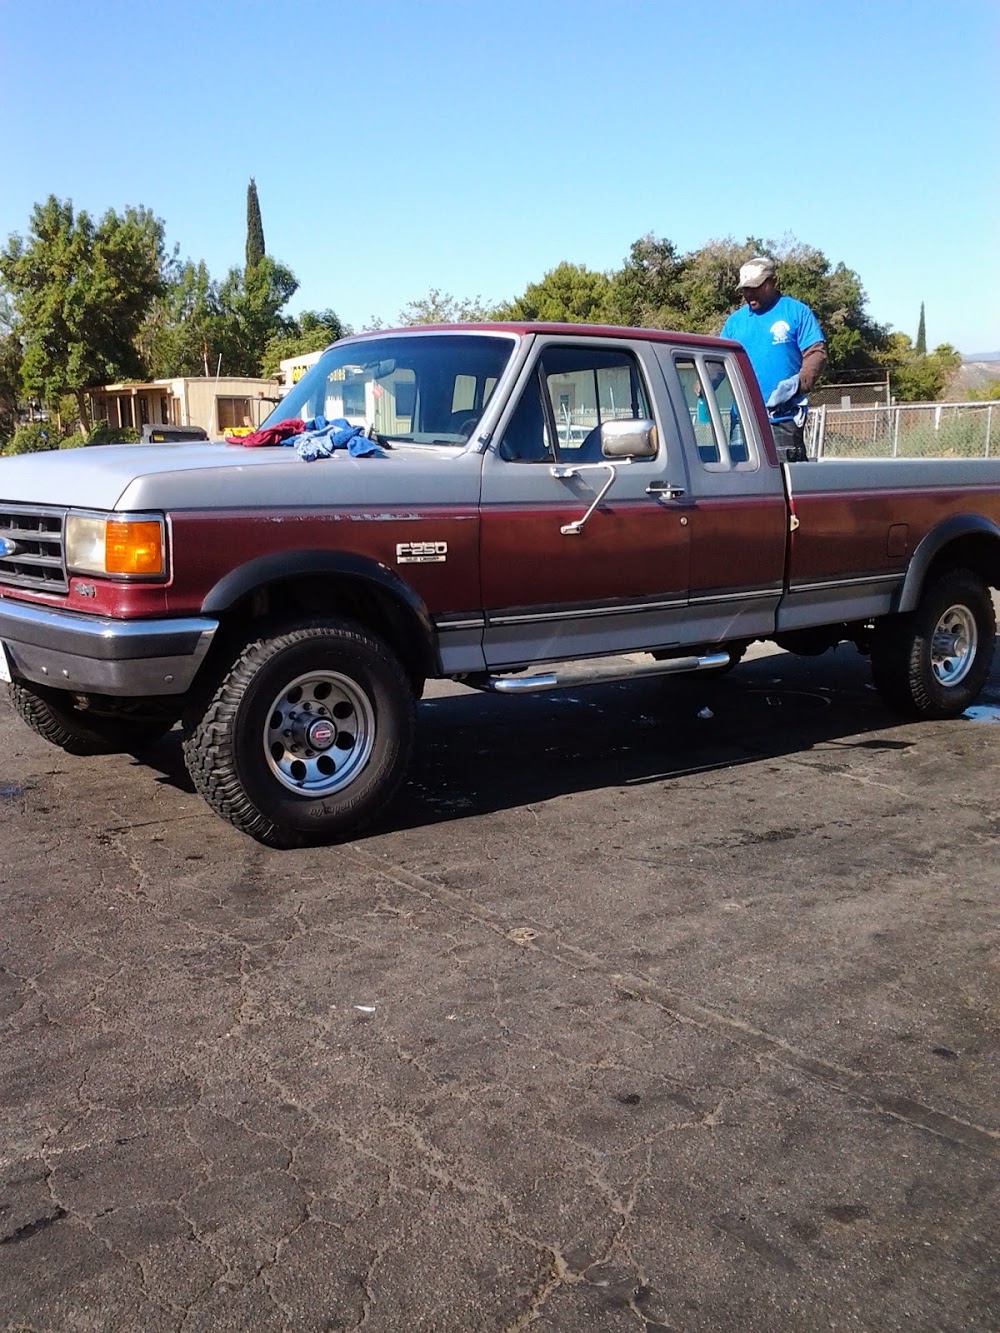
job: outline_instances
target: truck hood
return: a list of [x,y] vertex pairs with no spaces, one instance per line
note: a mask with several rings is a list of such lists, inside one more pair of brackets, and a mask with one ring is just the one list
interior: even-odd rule
[[478,500],[480,456],[458,447],[396,447],[384,458],[353,458],[345,451],[305,464],[291,448],[275,447],[251,449],[217,443],[84,447],[0,459],[0,502],[87,509],[129,511],[248,507],[294,508],[325,505],[459,503]]

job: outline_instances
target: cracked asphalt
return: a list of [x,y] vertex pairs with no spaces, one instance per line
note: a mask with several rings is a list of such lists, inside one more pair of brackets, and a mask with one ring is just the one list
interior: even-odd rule
[[[411,783],[382,825],[351,845],[286,854],[262,849],[210,815],[186,782],[175,734],[139,758],[69,759],[27,731],[0,692],[0,1025],[0,1327],[12,1330],[420,1330],[574,1333],[584,1330],[995,1330],[1000,1324],[1000,968],[995,778],[1000,725],[969,721],[902,725],[883,709],[852,649],[811,661],[761,654],[724,679],[656,680],[507,700],[438,685],[420,709],[419,752]],[[982,703],[1000,705],[1000,673]]]

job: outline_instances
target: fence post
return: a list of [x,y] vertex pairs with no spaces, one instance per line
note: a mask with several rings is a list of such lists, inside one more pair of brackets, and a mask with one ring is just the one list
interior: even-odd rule
[[898,458],[898,444],[900,417],[900,409],[897,405],[894,410],[893,440],[892,453],[893,458]]
[[991,403],[987,408],[987,423],[986,430],[985,457],[990,457],[990,452],[991,432],[992,412],[993,408]]
[[827,405],[823,403],[817,408],[816,419],[813,434],[813,456],[817,461],[823,457],[825,436],[826,414]]

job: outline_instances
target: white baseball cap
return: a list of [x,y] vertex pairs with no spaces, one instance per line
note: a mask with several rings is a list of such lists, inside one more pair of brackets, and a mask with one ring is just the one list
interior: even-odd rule
[[776,268],[773,260],[766,257],[754,257],[740,267],[738,287],[742,289],[750,289],[757,288],[769,279],[773,279],[776,274]]

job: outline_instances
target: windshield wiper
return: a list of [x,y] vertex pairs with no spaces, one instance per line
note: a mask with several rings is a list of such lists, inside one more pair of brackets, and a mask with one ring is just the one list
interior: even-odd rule
[[[365,438],[377,443],[383,448],[391,450],[395,446],[390,442],[390,438],[370,428],[365,432]],[[400,437],[393,437],[398,439]]]

